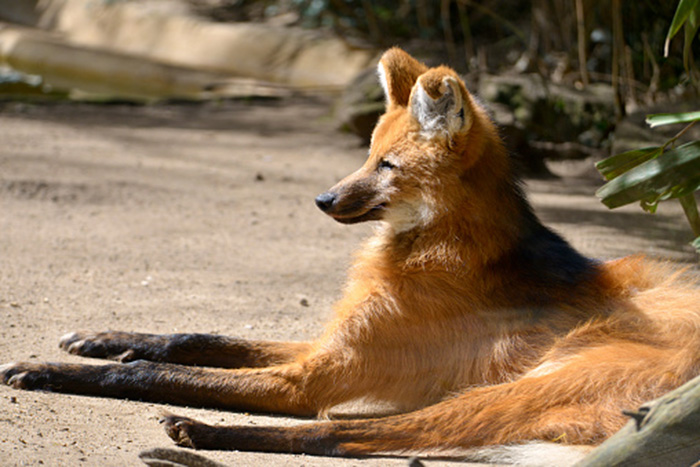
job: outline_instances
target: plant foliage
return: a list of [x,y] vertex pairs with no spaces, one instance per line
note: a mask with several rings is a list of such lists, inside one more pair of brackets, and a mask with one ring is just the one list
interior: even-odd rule
[[[695,141],[676,147],[676,141],[700,119],[700,111],[683,113],[648,115],[646,121],[652,128],[665,125],[687,124],[678,134],[661,146],[638,149],[615,155],[597,163],[596,167],[608,182],[595,193],[600,197],[603,203],[611,209],[635,202],[640,202],[642,208],[649,212],[655,212],[659,202],[670,199],[678,199],[682,207],[696,238],[691,244],[700,254],[700,218],[694,193],[700,189],[700,141]],[[692,42],[700,25],[700,0],[680,0],[666,38],[665,51],[667,55],[670,42],[682,27],[685,31],[684,56],[684,64],[689,72]]]

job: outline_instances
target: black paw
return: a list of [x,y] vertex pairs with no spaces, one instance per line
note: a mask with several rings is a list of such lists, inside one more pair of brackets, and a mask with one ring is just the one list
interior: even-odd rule
[[163,417],[160,421],[169,437],[174,440],[177,445],[190,448],[197,449],[196,436],[197,427],[205,425],[192,419],[175,415],[169,414]]
[[141,358],[134,349],[129,348],[129,342],[126,342],[127,333],[107,332],[97,333],[73,332],[63,336],[60,340],[59,347],[72,354],[87,357],[109,359],[124,362],[130,362]]
[[17,363],[11,363],[0,366],[0,382],[16,389],[24,389],[28,390],[49,388],[51,384],[51,369],[48,365],[39,363],[30,363],[21,362]]

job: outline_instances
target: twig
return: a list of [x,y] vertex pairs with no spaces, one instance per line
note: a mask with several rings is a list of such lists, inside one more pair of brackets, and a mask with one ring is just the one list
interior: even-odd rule
[[383,44],[383,36],[380,28],[375,14],[371,4],[368,0],[363,0],[362,4],[365,14],[367,21],[369,31],[371,36],[375,43]]
[[625,44],[624,49],[624,59],[626,80],[628,99],[631,101],[637,103],[636,95],[633,84],[635,82],[634,75],[634,70],[632,61],[631,50],[630,46]]
[[420,28],[425,31],[422,35],[430,29],[430,23],[428,15],[428,10],[426,0],[416,0],[416,11],[418,23]]
[[457,0],[460,2],[473,7],[492,17],[499,22],[505,27],[509,29],[521,40],[523,44],[528,45],[527,40],[523,32],[514,24],[489,8],[473,0]]
[[445,44],[450,62],[456,62],[456,48],[451,24],[450,7],[450,0],[441,0],[441,17],[443,25],[443,29],[445,38]]
[[471,31],[468,14],[465,5],[461,2],[457,2],[457,6],[459,14],[463,37],[464,45],[465,59],[468,64],[475,56],[475,51]]
[[662,146],[662,150],[666,150],[666,149],[669,145],[673,144],[688,131],[697,123],[697,120],[691,122],[674,136],[670,139]]
[[613,34],[612,61],[612,84],[614,95],[615,109],[617,120],[620,121],[625,114],[625,109],[621,97],[619,81],[620,79],[620,66],[621,56],[620,52],[623,46],[624,39],[622,31],[621,4],[621,0],[612,0],[612,19]]
[[642,36],[645,56],[649,59],[652,69],[652,73],[649,84],[647,94],[648,92],[648,98],[653,101],[655,94],[659,87],[660,79],[660,68],[655,56],[648,41],[648,36],[645,32]]
[[578,47],[579,71],[580,69],[581,80],[584,86],[588,86],[589,82],[589,79],[587,71],[587,46],[585,22],[585,16],[583,0],[576,0],[577,33]]

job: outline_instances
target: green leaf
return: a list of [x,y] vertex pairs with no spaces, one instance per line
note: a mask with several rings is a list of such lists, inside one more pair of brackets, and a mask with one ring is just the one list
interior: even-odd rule
[[691,45],[700,25],[698,21],[700,17],[700,10],[698,9],[700,5],[697,5],[690,13],[684,27],[684,38],[683,61],[686,72],[690,73],[690,56],[692,49]]
[[687,219],[693,231],[696,236],[700,236],[700,216],[694,194],[692,192],[678,198],[679,201],[684,210]]
[[664,56],[668,58],[669,46],[671,39],[675,36],[686,21],[691,13],[693,11],[697,8],[698,0],[680,0],[670,27],[667,36],[664,47]]
[[693,111],[695,112],[677,113],[668,113],[647,115],[646,122],[652,128],[659,126],[680,123],[687,123],[700,120],[700,111]]
[[700,255],[700,236],[696,238],[691,244],[696,250]]
[[647,200],[644,199],[640,201],[640,207],[646,212],[652,214],[656,213],[658,205],[659,199],[657,196],[656,198]]
[[662,153],[662,147],[649,147],[630,151],[615,155],[600,161],[595,164],[596,169],[608,180],[611,180],[618,176],[643,163],[658,156]]
[[694,141],[669,151],[654,159],[649,160],[610,181],[597,191],[596,195],[601,198],[602,202],[611,209],[638,201],[644,201],[643,205],[649,208],[660,201],[671,198],[683,196],[700,188],[700,141]]

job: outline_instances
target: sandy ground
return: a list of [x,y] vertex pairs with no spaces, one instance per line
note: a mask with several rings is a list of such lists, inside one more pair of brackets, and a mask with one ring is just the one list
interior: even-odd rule
[[[143,107],[119,106],[61,105],[42,107],[13,103],[0,104],[0,362],[23,360],[76,362],[85,360],[65,354],[56,346],[61,335],[72,330],[120,330],[164,333],[193,331],[225,334],[250,338],[299,340],[314,337],[330,314],[332,302],[337,299],[352,252],[372,225],[342,226],[323,215],[313,204],[313,197],[362,164],[366,152],[353,136],[335,133],[324,103],[305,100],[276,102],[230,102],[218,104]],[[214,423],[253,424],[304,423],[294,419],[174,407],[158,404],[13,390],[0,386],[0,465],[142,465],[136,455],[143,449],[172,446],[156,420],[164,409]],[[680,261],[694,261],[681,209],[670,205],[653,217],[634,207],[611,213],[592,196],[597,183],[580,178],[530,182],[529,191],[540,215],[588,255],[609,258],[639,251]],[[207,456],[230,465],[406,465],[403,459],[338,460],[316,457],[210,451]]]

